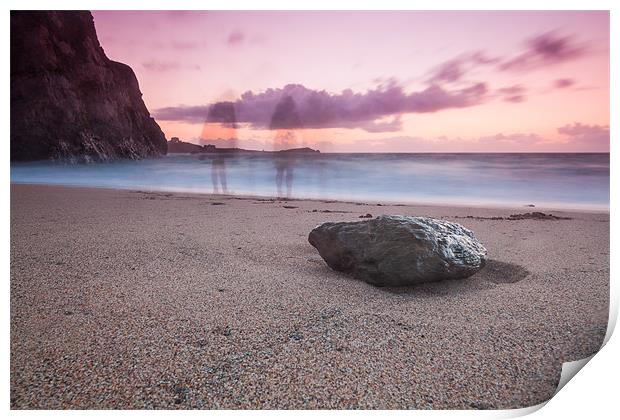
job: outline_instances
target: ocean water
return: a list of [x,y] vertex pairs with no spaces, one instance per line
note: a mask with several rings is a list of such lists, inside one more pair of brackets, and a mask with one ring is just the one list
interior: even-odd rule
[[609,208],[609,154],[329,154],[278,156],[270,154],[237,154],[226,157],[222,155],[184,155],[178,154],[156,159],[83,164],[64,164],[47,161],[11,164],[11,182],[164,191],[192,192],[284,197],[408,203],[423,203],[516,206],[531,204],[541,207],[551,207],[604,210]]

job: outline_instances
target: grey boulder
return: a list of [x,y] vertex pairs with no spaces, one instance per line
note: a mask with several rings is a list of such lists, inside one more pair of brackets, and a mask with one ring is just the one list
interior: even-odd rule
[[456,223],[424,217],[388,216],[383,215],[371,220],[338,223],[328,222],[319,225],[310,232],[308,240],[314,246],[330,268],[350,274],[354,277],[378,286],[401,286],[452,279],[459,279],[471,276],[485,265],[487,251],[470,230]]

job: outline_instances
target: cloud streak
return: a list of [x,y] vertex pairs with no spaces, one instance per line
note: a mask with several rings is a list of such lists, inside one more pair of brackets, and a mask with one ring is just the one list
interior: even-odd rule
[[[290,97],[300,115],[298,127],[291,128],[358,128],[371,132],[389,132],[401,130],[400,115],[410,113],[430,113],[452,108],[462,108],[474,106],[482,103],[486,100],[488,89],[484,83],[476,83],[464,88],[448,90],[436,84],[431,85],[421,91],[406,93],[401,85],[391,82],[362,93],[356,93],[349,89],[345,90],[338,94],[332,94],[322,90],[313,90],[299,84],[289,84],[282,88],[272,89],[257,93],[248,90],[234,103],[238,122],[248,124],[253,128],[261,129],[269,127],[272,117],[277,105],[283,98]],[[181,106],[157,109],[153,112],[156,119],[191,122],[203,122],[208,114],[209,106]]]
[[230,33],[227,39],[227,42],[228,46],[234,46],[239,45],[244,42],[245,38],[245,34],[238,30],[237,30]]
[[[511,56],[488,56],[486,52],[481,50],[472,53],[462,54],[454,58],[441,63],[432,70],[427,80],[428,83],[455,83],[463,81],[470,73],[483,68],[501,72],[507,71],[518,72],[525,72],[552,65],[577,59],[589,52],[586,44],[577,42],[573,36],[567,35],[561,35],[556,31],[550,31],[530,38],[524,42],[524,49]],[[570,79],[566,78],[557,80],[555,87],[560,88],[568,87],[575,83]]]
[[520,85],[514,85],[498,89],[497,92],[502,98],[505,102],[518,103],[523,102],[525,99],[526,88]]
[[610,131],[609,126],[590,125],[579,123],[575,123],[558,128],[558,133],[564,136],[567,142],[572,148],[579,149],[599,151],[609,151],[610,147]]
[[553,87],[557,89],[564,89],[573,86],[576,82],[572,79],[567,78],[564,78],[560,79],[556,79],[553,83]]
[[533,133],[499,133],[492,135],[472,138],[452,137],[443,137],[428,138],[405,136],[390,137],[378,140],[374,139],[357,140],[352,143],[342,144],[331,143],[323,145],[322,151],[331,152],[349,152],[353,151],[376,152],[386,151],[407,153],[412,152],[512,152],[594,152],[609,153],[609,127],[576,123],[557,128],[561,138],[549,138]]
[[[559,35],[555,30],[532,37],[526,41],[522,50],[511,56],[490,56],[482,50],[460,55],[437,66],[428,73],[424,87],[412,92],[406,92],[402,85],[391,79],[386,82],[379,81],[377,86],[364,92],[354,92],[350,89],[337,93],[311,89],[299,84],[289,84],[280,88],[271,88],[261,92],[247,91],[233,103],[238,123],[257,129],[268,129],[278,103],[289,97],[299,117],[293,128],[339,128],[360,129],[370,132],[396,132],[402,129],[401,115],[405,114],[432,113],[448,109],[472,107],[497,98],[510,103],[519,103],[525,101],[528,89],[521,84],[490,90],[486,83],[468,79],[472,72],[482,68],[492,72],[524,72],[578,58],[587,52],[585,45],[575,41],[574,37]],[[177,121],[195,123],[204,122],[213,104],[199,106],[179,106],[156,109],[153,113],[156,118],[163,121]],[[230,33],[226,43],[232,47],[245,42],[246,35],[238,30]],[[567,88],[575,84],[571,78],[556,79],[552,85],[557,89]],[[168,66],[143,63],[144,67],[154,71],[168,71]]]
[[469,72],[481,67],[486,67],[497,63],[502,60],[498,57],[490,57],[483,51],[476,51],[476,52],[461,55],[453,59],[447,61],[441,64],[432,70],[427,83],[453,83],[461,81]]
[[586,53],[586,49],[585,45],[577,43],[572,36],[560,36],[556,31],[551,31],[536,36],[526,41],[525,46],[525,50],[517,55],[502,62],[499,66],[500,70],[509,71],[527,71],[560,63],[578,58],[582,56]]

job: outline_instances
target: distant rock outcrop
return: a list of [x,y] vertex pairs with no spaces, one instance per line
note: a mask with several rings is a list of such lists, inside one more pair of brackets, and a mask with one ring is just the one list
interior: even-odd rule
[[320,151],[305,147],[303,148],[289,149],[278,151],[262,151],[237,148],[221,148],[210,144],[204,145],[198,145],[193,143],[181,141],[177,137],[173,137],[168,143],[168,153],[173,154],[177,153],[184,154],[188,153],[193,154],[211,153],[212,154],[230,154],[234,153],[255,154],[287,154],[303,155],[308,154],[315,155],[320,154]]
[[324,223],[318,226],[310,232],[308,240],[314,246],[330,268],[349,273],[355,277],[377,286],[403,286],[443,280],[465,278],[471,276],[485,265],[487,251],[471,231],[456,223],[424,217],[381,216],[371,220],[354,222]]
[[119,158],[134,159],[165,154],[167,149],[165,136],[145,106],[135,75],[129,66],[108,59],[98,41],[92,15],[86,11],[11,11],[11,160],[65,159],[74,160],[105,160]]
[[276,152],[277,153],[282,153],[301,154],[318,154],[321,152],[318,150],[313,149],[306,147],[302,147],[304,148],[299,148],[287,149]]
[[180,141],[177,137],[173,137],[168,143],[167,149],[168,153],[202,153],[206,152],[203,146],[192,143]]

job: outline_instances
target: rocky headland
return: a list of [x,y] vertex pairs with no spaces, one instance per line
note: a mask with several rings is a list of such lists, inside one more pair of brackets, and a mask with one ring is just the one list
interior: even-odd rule
[[167,144],[164,134],[145,106],[135,74],[129,66],[110,60],[99,43],[91,13],[87,11],[11,11],[11,129],[10,140],[12,161],[55,159],[74,161],[97,161],[121,158],[138,159],[166,154]]

